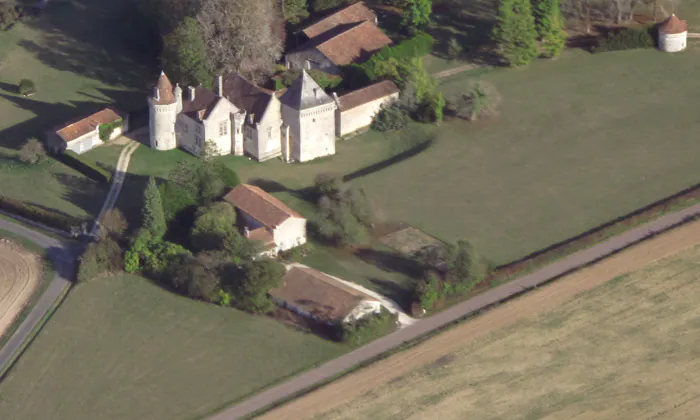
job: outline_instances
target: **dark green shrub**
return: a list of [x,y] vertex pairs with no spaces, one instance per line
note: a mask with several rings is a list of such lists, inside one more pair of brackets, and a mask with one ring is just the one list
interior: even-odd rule
[[102,274],[120,271],[123,265],[122,258],[122,251],[116,241],[109,237],[103,237],[100,241],[90,243],[86,248],[84,252],[79,259],[79,263],[77,277],[78,282],[84,283]]
[[389,312],[386,308],[382,307],[380,314],[367,315],[357,321],[348,323],[338,323],[335,327],[337,340],[348,343],[354,346],[359,346],[377,338],[393,332],[398,327],[398,314]]
[[86,222],[55,210],[51,210],[40,207],[30,203],[27,203],[0,195],[0,210],[26,218],[66,232],[71,232],[72,228],[77,227]]
[[161,195],[161,199],[166,221],[169,222],[175,219],[180,213],[189,209],[193,209],[197,204],[197,198],[193,191],[182,187],[176,183],[171,181],[167,181],[158,187]]
[[55,156],[57,160],[81,173],[87,177],[99,183],[107,184],[111,183],[112,173],[102,168],[95,162],[70,150],[67,150]]
[[421,57],[429,54],[434,50],[435,44],[435,39],[430,35],[424,32],[419,32],[411,38],[401,42],[394,46],[387,46],[383,48],[373,56],[381,60],[385,60],[393,57],[399,60],[410,58]]
[[23,79],[19,82],[18,89],[19,93],[22,95],[27,96],[32,94],[36,92],[36,88],[35,84],[32,80],[28,79]]
[[646,25],[635,27],[623,28],[613,31],[606,36],[595,50],[595,52],[603,52],[636,49],[644,49],[655,48],[656,44],[656,34],[657,30],[655,25]]
[[397,104],[392,104],[387,107],[382,106],[380,110],[375,116],[372,122],[371,128],[377,131],[384,132],[398,130],[404,128],[410,120],[408,113],[403,108]]
[[99,137],[102,141],[106,141],[110,140],[110,137],[116,128],[123,126],[123,120],[118,120],[111,123],[98,125],[98,129]]
[[342,77],[336,75],[332,75],[316,69],[312,69],[307,71],[310,76],[318,83],[321,88],[326,89],[334,89],[343,81]]

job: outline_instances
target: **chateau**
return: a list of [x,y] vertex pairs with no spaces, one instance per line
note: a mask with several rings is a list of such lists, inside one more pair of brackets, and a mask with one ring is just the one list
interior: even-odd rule
[[281,156],[285,162],[303,162],[334,154],[336,138],[368,126],[381,105],[398,97],[399,90],[393,82],[383,81],[340,97],[328,94],[303,70],[289,88],[275,92],[258,87],[238,74],[217,78],[215,92],[200,86],[183,89],[177,84],[173,87],[165,72],[161,74],[148,100],[149,110],[150,145],[156,150],[169,150],[180,147],[197,156],[202,152],[206,141],[213,140],[220,154],[246,155],[261,161]]

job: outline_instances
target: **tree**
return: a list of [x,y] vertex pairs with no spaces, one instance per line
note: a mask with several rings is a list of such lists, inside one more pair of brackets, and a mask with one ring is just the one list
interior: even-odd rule
[[122,238],[128,227],[128,223],[125,218],[123,214],[119,209],[113,208],[106,212],[102,220],[101,225],[103,228],[101,231],[101,235],[106,236],[107,234],[111,234],[118,238]]
[[323,172],[316,175],[314,181],[314,188],[317,194],[330,196],[331,195],[337,195],[341,190],[342,184],[342,180],[340,176],[336,174],[332,173]]
[[452,36],[448,42],[447,51],[447,55],[449,59],[453,60],[458,58],[462,55],[463,51],[463,47],[456,38],[457,37]]
[[261,76],[271,73],[282,52],[284,33],[279,31],[278,25],[282,12],[277,1],[271,0],[202,0],[197,19],[206,48],[208,60],[215,74],[238,72],[255,81]]
[[285,273],[285,269],[283,265],[278,262],[271,259],[262,259],[246,262],[243,266],[244,277],[237,284],[233,286],[233,294],[235,297],[235,305],[241,309],[256,313],[267,313],[275,306],[268,296],[268,290],[279,286]]
[[316,12],[337,8],[345,4],[349,0],[313,0],[313,10]]
[[218,301],[218,292],[220,288],[220,281],[214,270],[208,269],[197,258],[191,257],[187,257],[178,264],[174,265],[172,272],[171,282],[174,288],[192,298],[199,299],[210,302],[214,302]]
[[559,0],[540,0],[535,9],[536,27],[542,44],[543,56],[551,58],[558,56],[565,47],[567,35],[564,31],[564,22],[560,7]]
[[500,48],[503,56],[507,63],[512,66],[520,66],[528,64],[538,55],[537,34],[535,27],[534,20],[531,8],[530,0],[501,0],[499,6],[497,24],[493,32],[493,36]]
[[19,154],[19,158],[22,163],[30,165],[34,165],[39,164],[47,160],[47,154],[43,144],[37,139],[32,137],[28,139],[26,143],[21,147]]
[[217,202],[212,205],[200,208],[197,212],[190,236],[190,240],[193,246],[197,250],[212,250],[221,249],[226,241],[236,229],[236,216],[235,209],[228,202]]
[[29,96],[34,93],[36,92],[36,88],[35,84],[32,80],[28,79],[23,79],[19,82],[18,86],[18,90],[21,95],[25,96]]
[[162,238],[166,231],[166,221],[160,194],[154,178],[150,177],[144,193],[143,208],[143,227],[149,231],[154,237]]
[[291,24],[298,24],[309,16],[307,0],[284,0],[284,16],[285,20]]
[[456,245],[451,245],[448,249],[448,272],[452,280],[472,287],[479,283],[484,278],[486,270],[485,265],[478,254],[476,250],[470,242],[465,240],[459,240]]
[[95,242],[90,243],[80,257],[77,275],[78,282],[84,283],[102,274],[120,270],[123,264],[122,259],[122,251],[118,244],[112,239],[107,237]]
[[14,4],[10,3],[6,3],[2,2],[4,3],[0,3],[0,31],[4,31],[7,30],[19,20],[19,13],[17,8]]
[[201,84],[210,88],[213,78],[206,52],[206,46],[203,40],[196,20],[187,16],[182,23],[171,33],[163,37],[163,51],[160,57],[161,64],[171,77],[183,84],[194,86]]
[[415,31],[425,27],[430,23],[430,16],[432,12],[432,0],[410,0],[410,2],[404,11],[402,19],[402,25],[411,31]]

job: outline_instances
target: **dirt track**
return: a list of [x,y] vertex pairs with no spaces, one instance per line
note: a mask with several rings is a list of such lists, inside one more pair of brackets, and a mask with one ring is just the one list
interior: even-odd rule
[[267,420],[292,418],[299,419],[312,418],[354,400],[365,393],[371,391],[420,367],[428,364],[459,349],[469,342],[523,319],[556,307],[583,291],[589,290],[609,280],[696,245],[700,244],[700,222],[694,222],[685,226],[649,240],[559,280],[549,285],[490,311],[485,314],[437,336],[411,349],[394,355],[272,411],[258,418]]
[[42,274],[42,263],[39,257],[10,241],[0,238],[0,336],[9,327],[25,305],[38,285]]

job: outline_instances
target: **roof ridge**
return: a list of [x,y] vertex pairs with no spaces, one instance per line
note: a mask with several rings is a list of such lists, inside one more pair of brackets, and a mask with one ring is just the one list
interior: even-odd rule
[[321,281],[331,286],[341,290],[345,293],[361,300],[366,300],[365,297],[372,297],[360,291],[344,284],[337,279],[319,270],[314,269],[310,267],[302,267],[296,266],[292,268],[298,268],[302,271],[310,275],[316,279]]
[[302,30],[303,31],[307,30],[332,17],[338,14],[358,5],[363,5],[367,8],[371,10],[365,3],[364,0],[362,0],[349,5],[338,10],[320,19]]
[[339,97],[340,98],[368,89],[380,84],[385,83],[394,83],[390,80],[386,79],[378,82],[373,83],[367,86],[357,89],[351,91],[344,94]]
[[349,25],[353,25],[345,30],[316,45],[315,48],[318,48],[327,43],[341,36],[346,34],[363,25],[367,23],[372,23],[368,20],[364,20],[364,21],[359,22]]
[[[275,202],[270,200],[270,198],[274,198],[268,193],[256,186],[248,184],[241,184],[245,187],[253,191],[261,198],[265,201],[272,205],[276,208],[282,211],[286,214],[291,217],[297,217],[291,213],[287,210],[281,207]],[[263,195],[257,193],[256,189],[264,193]],[[283,202],[282,204],[287,207]],[[280,201],[278,200],[275,199],[275,201]]]

